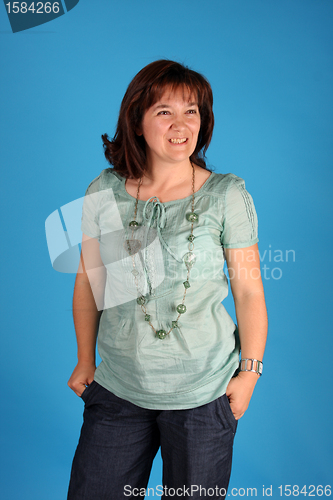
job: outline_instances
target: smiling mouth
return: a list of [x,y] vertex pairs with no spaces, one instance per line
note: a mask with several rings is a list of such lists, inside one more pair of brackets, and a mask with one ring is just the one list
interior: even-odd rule
[[170,141],[168,142],[171,142],[173,144],[182,144],[186,142],[187,140],[187,138],[172,138],[168,140]]

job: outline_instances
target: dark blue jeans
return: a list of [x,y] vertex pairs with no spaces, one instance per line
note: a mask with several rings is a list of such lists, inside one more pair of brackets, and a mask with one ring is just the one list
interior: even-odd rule
[[144,498],[153,460],[160,446],[163,462],[163,484],[146,493],[148,497],[169,498],[224,499],[228,485],[231,469],[233,442],[237,424],[225,395],[206,405],[186,410],[150,410],[139,407],[116,396],[94,381],[87,388],[82,395],[85,405],[84,420],[79,441],[73,462],[68,495],[68,500],[119,500],[123,498]]

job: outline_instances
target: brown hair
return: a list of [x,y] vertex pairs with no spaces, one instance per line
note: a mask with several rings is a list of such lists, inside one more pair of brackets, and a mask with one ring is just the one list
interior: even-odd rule
[[113,166],[115,171],[125,178],[139,178],[144,174],[146,159],[144,136],[139,136],[136,132],[140,127],[145,111],[161,98],[166,88],[170,87],[172,91],[180,87],[196,96],[201,119],[201,125],[195,150],[190,158],[192,162],[206,169],[205,154],[211,140],[214,124],[214,117],[212,108],[213,98],[211,87],[205,77],[181,64],[170,60],[158,60],[147,65],[133,78],[128,87],[121,104],[116,131],[113,139],[109,140],[107,134],[102,135],[105,157]]

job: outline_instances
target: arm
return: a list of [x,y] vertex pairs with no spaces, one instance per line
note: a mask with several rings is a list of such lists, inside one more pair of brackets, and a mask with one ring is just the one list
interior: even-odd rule
[[[267,317],[263,287],[260,275],[260,262],[258,248],[257,244],[250,247],[239,249],[225,249],[225,253],[229,274],[232,293],[234,298],[241,348],[241,358],[253,358],[262,361],[266,341],[267,331]],[[248,372],[240,372],[236,377],[232,378],[227,387],[226,393],[229,399],[230,405],[236,419],[241,418],[247,408],[256,383],[259,377],[256,373]]]
[[78,348],[78,362],[68,382],[69,387],[80,397],[87,384],[88,386],[94,378],[94,373],[96,368],[95,361],[95,352],[98,326],[103,304],[105,281],[105,269],[100,257],[98,241],[83,234],[81,258],[75,283],[73,299],[73,316]]

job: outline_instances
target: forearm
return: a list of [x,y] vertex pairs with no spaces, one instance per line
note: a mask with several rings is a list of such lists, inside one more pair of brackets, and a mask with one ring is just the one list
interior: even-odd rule
[[[229,272],[232,277],[230,281],[235,304],[242,358],[256,359],[262,361],[265,347],[267,332],[267,316],[262,282],[260,278],[260,259],[257,244],[250,247],[242,249],[226,249],[226,255]],[[236,419],[241,418],[247,408],[257,381],[259,377],[257,373],[249,371],[240,371],[237,376],[231,379],[227,387],[226,393],[229,399],[231,407]]]
[[265,348],[267,333],[267,315],[264,296],[263,292],[248,293],[239,298],[235,298],[235,304],[241,349],[241,357],[256,359],[261,361],[263,358]]
[[106,278],[106,271],[100,257],[98,240],[93,239],[83,234],[82,247],[82,252],[78,271],[75,283],[73,299],[73,316],[78,348],[78,362],[68,382],[69,387],[80,397],[88,384],[89,386],[93,380],[96,367],[95,355],[97,334],[100,317],[104,306],[104,297]]
[[[240,298],[235,299],[236,314],[237,318],[241,348],[241,355],[242,359],[246,358],[262,360],[265,347],[267,331],[267,317],[264,296],[261,292],[245,294]],[[241,371],[237,377],[231,379],[229,383],[226,391],[231,407],[236,419],[241,418],[247,408],[256,384],[259,378],[259,374],[249,371]]]
[[81,362],[95,363],[95,356],[97,332],[101,311],[98,311],[92,291],[90,286],[89,281],[82,280],[79,275],[76,280],[73,298],[73,316],[78,348],[78,361]]

